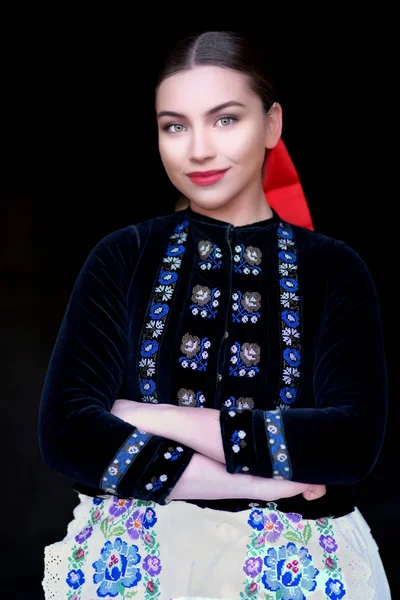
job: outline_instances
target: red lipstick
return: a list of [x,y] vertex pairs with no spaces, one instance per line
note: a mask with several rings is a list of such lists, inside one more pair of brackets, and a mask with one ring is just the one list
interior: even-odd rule
[[214,184],[221,180],[225,174],[229,169],[230,168],[221,170],[197,171],[186,174],[194,184],[200,186],[209,186]]

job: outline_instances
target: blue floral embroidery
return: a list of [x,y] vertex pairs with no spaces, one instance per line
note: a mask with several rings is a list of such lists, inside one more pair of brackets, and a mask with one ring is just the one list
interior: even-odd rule
[[189,221],[185,220],[184,221],[178,224],[175,228],[175,232],[171,237],[171,239],[175,241],[175,243],[182,244],[187,241],[187,232],[188,222]]
[[264,411],[268,442],[273,472],[273,478],[278,479],[291,479],[292,473],[289,455],[287,449],[281,413],[282,412],[278,409],[271,411]]
[[161,319],[167,315],[169,310],[169,306],[165,303],[153,303],[150,307],[150,316],[152,319],[159,320]]
[[305,600],[306,597],[304,592],[310,592],[315,590],[317,586],[316,578],[320,571],[312,564],[312,557],[303,545],[299,550],[294,542],[290,542],[285,546],[281,546],[277,549],[273,547],[268,548],[264,561],[267,568],[264,572],[262,579],[265,588],[272,592],[276,592],[282,600]]
[[179,446],[175,448],[172,447],[167,449],[169,450],[164,454],[164,458],[167,460],[171,460],[172,462],[176,460],[180,457],[183,452],[183,448]]
[[327,596],[330,600],[341,600],[345,596],[346,592],[345,588],[343,584],[340,580],[336,579],[329,578],[325,586],[325,592]]
[[178,397],[178,404],[181,406],[188,406],[193,407],[202,408],[206,400],[204,394],[200,391],[196,393],[192,389],[180,388],[177,395]]
[[246,433],[242,430],[235,430],[232,434],[230,441],[231,441],[232,447],[233,452],[238,453],[239,453],[240,449],[246,447],[247,443],[245,441]]
[[298,268],[294,234],[292,228],[289,224],[280,223],[278,230],[279,262],[278,266],[280,287],[281,321],[281,334],[283,345],[282,385],[277,402],[277,408],[286,409],[296,401],[300,384],[301,368],[300,300],[298,293],[299,286],[297,272]]
[[211,289],[205,286],[198,285],[193,288],[191,298],[193,303],[190,305],[190,309],[193,315],[199,315],[204,318],[215,318],[218,311],[219,301],[218,299],[221,294],[218,288]]
[[162,285],[167,286],[172,284],[176,282],[178,278],[178,274],[176,272],[165,270],[161,270],[161,271],[158,278],[158,282]]
[[112,494],[116,494],[118,485],[125,473],[134,461],[138,454],[152,436],[142,430],[136,429],[134,433],[131,434],[107,467],[101,479],[100,488],[106,492]]
[[103,598],[111,596],[112,597],[119,595],[120,591],[135,587],[142,578],[139,568],[135,566],[140,562],[141,558],[138,552],[138,547],[135,545],[128,546],[127,542],[123,541],[119,536],[112,542],[108,540],[104,545],[101,551],[101,557],[96,561],[92,565],[95,571],[92,579],[95,584],[101,584],[97,589],[97,595]]
[[[169,469],[171,477],[173,478],[176,472],[175,466],[171,469],[171,464],[179,460],[186,460],[185,450],[182,446],[169,447],[165,445],[162,451],[164,459],[169,462],[164,464],[163,470],[165,469],[164,473],[159,476],[155,475],[150,478],[141,493],[150,496],[155,492],[157,492],[162,489],[167,485],[168,477],[167,473]],[[160,465],[158,460],[154,463],[157,469]],[[147,527],[144,523],[143,526]]]
[[293,311],[286,310],[282,311],[282,318],[285,323],[288,327],[294,328],[298,327],[298,326],[300,322],[299,315],[298,313],[294,311]]
[[193,336],[187,333],[183,336],[180,348],[184,355],[179,358],[179,362],[183,368],[190,368],[193,370],[202,371],[206,371],[208,364],[207,360],[209,355],[208,350],[211,346],[211,342],[206,337],[201,340],[197,336]]
[[232,306],[232,318],[234,322],[251,323],[256,324],[262,315],[258,312],[261,306],[261,295],[256,292],[244,292],[238,291],[232,294],[233,303]]
[[247,275],[249,274],[258,275],[261,273],[261,269],[260,265],[262,261],[262,253],[260,249],[252,246],[245,247],[244,244],[238,244],[235,248],[235,253],[233,258],[234,262],[234,270],[235,272]]
[[158,520],[155,510],[152,508],[148,507],[145,512],[145,515],[144,515],[142,524],[145,529],[150,529],[155,526]]
[[[280,398],[285,407],[288,408],[290,404],[291,404],[296,401],[297,397],[297,391],[295,388],[286,386],[280,389]],[[288,377],[290,377],[290,374],[293,374],[293,376],[297,376],[295,371],[292,371],[288,369],[284,370],[288,373],[289,373]]]
[[181,257],[185,251],[185,246],[180,244],[172,244],[167,247],[166,252],[167,256],[163,259],[163,263],[165,263],[167,267],[171,268],[173,270],[178,270],[181,266],[181,261],[182,261]]
[[296,279],[288,277],[286,277],[280,279],[280,286],[285,290],[291,292],[296,292],[298,289],[298,283]]
[[153,477],[148,484],[145,485],[147,491],[155,492],[162,488],[167,480],[168,478],[166,474],[164,474],[158,477]]
[[285,349],[283,354],[286,362],[287,363],[292,367],[298,367],[300,364],[300,352],[294,348],[289,348]]
[[315,523],[317,531],[321,534],[319,537],[319,546],[323,549],[323,554],[321,558],[324,565],[324,574],[328,576],[328,580],[326,581],[325,592],[328,598],[335,600],[339,599],[346,595],[343,580],[343,574],[342,569],[339,565],[339,559],[336,553],[338,546],[334,536],[334,532],[333,519],[332,521],[325,517],[320,517]]
[[284,250],[287,250],[293,240],[294,235],[293,234],[291,227],[286,224],[280,223],[278,230],[279,239],[278,243],[280,248]]
[[159,345],[157,341],[153,340],[144,340],[141,347],[141,356],[145,357],[145,358],[153,356],[158,350]]
[[167,256],[171,257],[172,256],[178,256],[182,255],[185,251],[185,247],[184,246],[179,244],[174,244],[176,245],[171,245],[167,247]]
[[[248,472],[251,470],[248,466],[238,462],[235,457],[241,450],[247,446],[247,442],[245,441],[246,433],[243,428],[243,422],[239,423],[242,428],[236,430],[229,425],[231,430],[230,435],[231,448],[233,453],[231,457],[233,464],[234,473],[244,472]],[[228,403],[232,400],[229,400],[224,403],[230,408],[227,415],[231,418],[236,418],[237,415],[243,414],[244,409],[233,407]],[[251,415],[248,414],[252,411],[246,410],[246,416],[250,416],[250,418],[245,426],[251,426]],[[246,456],[241,458],[246,462]],[[236,423],[232,422],[234,427]]]
[[252,528],[256,530],[261,531],[264,529],[264,516],[263,511],[259,509],[254,509],[250,514],[248,519],[248,523]]
[[77,589],[85,583],[85,576],[82,570],[80,569],[73,569],[68,572],[68,574],[66,580],[66,582],[71,588],[76,590]]
[[178,272],[181,266],[185,248],[189,224],[187,220],[177,225],[169,240],[162,263],[158,273],[143,331],[140,346],[140,355],[138,364],[139,386],[142,395],[140,399],[144,402],[157,403],[158,401],[156,378],[159,344],[158,338],[162,336],[167,318],[169,313],[169,309],[178,279]]
[[200,257],[200,261],[199,265],[202,270],[209,270],[220,269],[222,262],[222,253],[221,249],[210,241],[206,240],[201,240],[198,245],[198,249]]
[[144,397],[145,396],[149,396],[154,392],[156,388],[156,384],[153,380],[143,379],[140,382],[140,389]]
[[229,408],[233,408],[241,410],[250,410],[254,409],[255,403],[253,398],[245,397],[240,397],[237,399],[232,395],[229,399],[225,400],[224,405]]
[[229,368],[229,374],[234,376],[245,377],[243,376],[254,377],[259,371],[259,367],[255,366],[260,362],[260,348],[258,344],[252,343],[245,343],[242,345],[237,341],[231,348],[231,353],[232,355],[230,360],[231,364]]

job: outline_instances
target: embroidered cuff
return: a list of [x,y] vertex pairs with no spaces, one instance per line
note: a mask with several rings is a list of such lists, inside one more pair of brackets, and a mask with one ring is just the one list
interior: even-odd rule
[[105,470],[101,479],[99,487],[107,493],[118,495],[119,491],[119,485],[123,477],[127,471],[132,465],[145,446],[153,436],[137,428],[127,439],[117,452],[112,460]]
[[230,473],[240,473],[255,474],[256,468],[256,459],[253,438],[253,410],[244,410],[228,407],[223,407],[220,412],[220,423],[222,439],[226,464],[226,470]]
[[159,438],[159,443],[157,448],[153,455],[153,459],[148,464],[133,491],[132,496],[139,499],[147,501],[153,501],[162,505],[167,504],[166,500],[181,476],[188,465],[194,453],[194,449],[181,445],[177,445],[174,441],[163,438]]
[[278,409],[271,411],[265,411],[265,423],[268,439],[269,450],[272,464],[272,477],[278,479],[291,479],[292,473],[291,464],[286,442],[282,417],[280,409]]

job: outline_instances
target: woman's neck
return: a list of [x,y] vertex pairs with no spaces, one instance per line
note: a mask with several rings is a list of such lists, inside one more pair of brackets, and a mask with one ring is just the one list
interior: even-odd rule
[[216,208],[207,208],[190,201],[190,208],[195,212],[223,222],[230,223],[235,226],[240,226],[247,225],[269,219],[273,217],[273,212],[268,203],[263,191],[251,200],[234,199],[228,203]]

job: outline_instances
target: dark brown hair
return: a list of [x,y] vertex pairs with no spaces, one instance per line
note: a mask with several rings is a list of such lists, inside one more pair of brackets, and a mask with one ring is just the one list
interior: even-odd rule
[[265,111],[268,112],[275,100],[275,94],[265,61],[264,52],[260,49],[251,45],[249,41],[236,32],[223,31],[211,31],[187,37],[178,42],[171,52],[169,53],[158,77],[156,85],[156,93],[159,86],[164,79],[177,73],[202,65],[212,65],[232,69],[247,75],[252,90],[260,97]]

